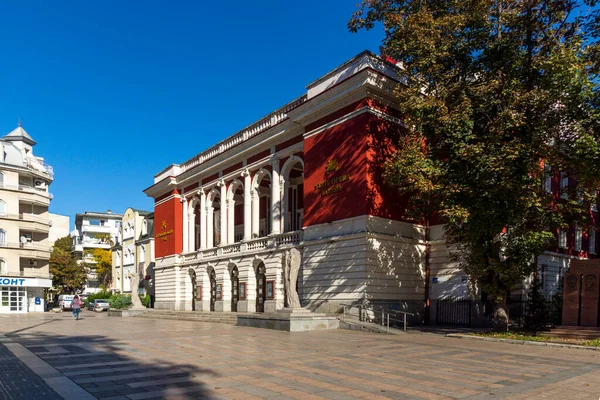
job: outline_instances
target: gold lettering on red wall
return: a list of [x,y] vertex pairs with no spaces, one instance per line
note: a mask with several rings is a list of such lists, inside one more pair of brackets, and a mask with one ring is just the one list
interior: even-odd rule
[[156,234],[156,239],[160,238],[163,241],[167,241],[167,237],[172,234],[174,233],[173,229],[167,230],[167,223],[166,221],[162,221],[161,226],[161,230],[163,231]]
[[[314,191],[319,191],[322,196],[324,196],[340,192],[343,190],[343,184],[351,179],[349,174],[343,174],[345,175],[336,176],[317,183],[314,187]],[[335,159],[332,159],[327,162],[325,169],[325,174],[328,175],[332,174],[338,171],[340,168],[339,162]]]

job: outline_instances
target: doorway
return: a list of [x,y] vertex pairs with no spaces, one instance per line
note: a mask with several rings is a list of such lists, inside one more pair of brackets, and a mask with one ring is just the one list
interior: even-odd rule
[[238,269],[235,265],[231,271],[232,298],[231,303],[231,311],[233,312],[237,312],[237,307],[239,300],[239,274]]
[[257,286],[256,293],[256,312],[264,312],[264,306],[266,299],[266,270],[265,266],[262,261],[257,267],[256,276],[256,288]]
[[213,268],[210,272],[209,276],[210,284],[210,311],[215,311],[215,304],[217,295],[216,274],[214,269]]

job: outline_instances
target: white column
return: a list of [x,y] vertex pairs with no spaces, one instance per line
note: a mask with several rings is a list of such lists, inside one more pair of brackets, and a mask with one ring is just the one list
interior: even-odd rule
[[206,196],[204,190],[200,189],[198,193],[200,196],[200,249],[205,249],[207,246],[207,242],[206,238],[207,234],[206,219],[207,214],[206,211]]
[[214,223],[213,218],[214,210],[211,204],[206,207],[206,248],[210,248],[214,247]]
[[183,221],[182,225],[183,245],[183,252],[186,253],[190,251],[190,247],[188,245],[188,233],[189,235],[188,228],[188,211],[189,205],[187,199],[183,198],[185,199],[182,199],[183,207]]
[[232,198],[227,201],[227,244],[231,244],[235,243],[235,219],[234,221],[235,215],[235,201],[233,197],[233,192],[232,194]]
[[271,196],[271,233],[276,234],[280,233],[281,215],[280,187],[279,176],[279,159],[272,159],[272,173]]
[[289,182],[289,176],[287,180],[282,175],[281,180],[282,197],[281,208],[282,215],[281,222],[282,232],[286,232],[290,230],[291,222],[289,218],[289,201],[290,203],[289,194],[289,190],[290,186],[288,180]]
[[251,239],[252,229],[252,219],[251,212],[252,212],[251,205],[252,207],[251,198],[251,179],[249,171],[245,170],[243,174],[244,180],[244,235],[243,239],[246,241]]
[[252,210],[252,219],[251,223],[252,227],[252,237],[259,237],[260,223],[260,199],[257,190],[252,189],[252,205],[251,203]]
[[226,189],[226,185],[222,180],[220,183],[220,216],[221,220],[220,223],[220,227],[221,245],[225,245],[228,244],[227,237],[227,208]]

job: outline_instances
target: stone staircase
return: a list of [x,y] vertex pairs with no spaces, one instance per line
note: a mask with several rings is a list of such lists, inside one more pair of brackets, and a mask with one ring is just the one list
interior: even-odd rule
[[571,339],[584,340],[592,340],[600,338],[600,327],[569,326],[561,325],[557,326],[549,331],[539,333],[540,336],[551,337],[555,337]]
[[137,315],[135,318],[165,319],[172,320],[195,321],[199,322],[224,323],[234,325],[237,323],[237,319],[238,313],[226,312],[212,312],[190,311],[178,311],[164,310],[148,309],[149,311],[141,315]]

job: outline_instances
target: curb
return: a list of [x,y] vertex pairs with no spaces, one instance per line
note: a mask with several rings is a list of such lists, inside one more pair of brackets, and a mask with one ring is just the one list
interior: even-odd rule
[[587,346],[567,344],[556,343],[546,342],[536,342],[532,341],[511,339],[495,338],[476,336],[464,334],[447,334],[446,337],[462,339],[480,340],[483,341],[500,342],[512,344],[530,345],[537,346],[541,346],[561,348],[570,348],[593,351],[600,351],[600,347]]

